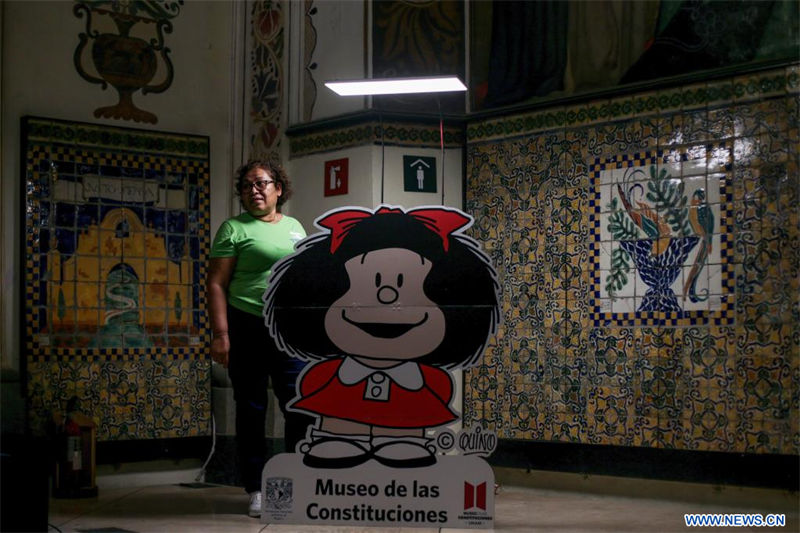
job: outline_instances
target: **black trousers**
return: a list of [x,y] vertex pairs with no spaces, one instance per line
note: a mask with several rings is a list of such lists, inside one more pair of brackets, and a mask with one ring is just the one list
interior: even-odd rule
[[265,419],[268,397],[268,383],[271,379],[274,393],[285,419],[284,443],[286,452],[294,452],[296,444],[305,437],[307,427],[316,419],[306,415],[285,411],[286,404],[294,397],[296,380],[306,363],[290,357],[278,350],[265,325],[263,318],[228,306],[228,324],[230,347],[228,372],[232,383],[236,408],[236,438],[240,475],[247,492],[261,490],[261,475],[266,460]]

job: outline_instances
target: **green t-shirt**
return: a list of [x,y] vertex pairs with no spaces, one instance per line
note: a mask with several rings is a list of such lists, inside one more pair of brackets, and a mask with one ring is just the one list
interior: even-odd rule
[[246,212],[227,220],[220,226],[212,245],[210,258],[236,257],[237,261],[228,288],[228,303],[237,309],[261,316],[263,305],[262,297],[267,287],[267,281],[273,265],[279,260],[294,251],[294,245],[307,235],[302,226],[296,219],[285,215],[276,223],[268,223],[257,219]]

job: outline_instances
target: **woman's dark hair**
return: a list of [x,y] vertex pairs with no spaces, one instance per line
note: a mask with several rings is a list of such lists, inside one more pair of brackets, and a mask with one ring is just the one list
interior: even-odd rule
[[445,338],[439,346],[418,361],[446,368],[471,366],[480,357],[489,338],[495,331],[499,315],[498,302],[499,285],[487,258],[472,238],[450,233],[446,252],[441,238],[418,219],[397,211],[370,215],[351,227],[335,251],[331,252],[331,233],[315,234],[300,243],[296,253],[275,265],[266,298],[265,315],[271,333],[280,348],[293,356],[308,360],[340,355],[341,351],[329,339],[324,327],[324,317],[331,305],[349,289],[349,279],[344,263],[353,257],[381,249],[402,248],[416,252],[432,262],[432,267],[423,284],[424,293],[443,311],[445,319]]
[[251,171],[255,169],[263,169],[275,182],[275,186],[281,188],[282,193],[277,200],[277,207],[281,207],[292,195],[292,189],[290,180],[284,168],[279,164],[266,160],[250,160],[236,170],[234,178],[235,193],[240,196],[242,183],[246,175]]

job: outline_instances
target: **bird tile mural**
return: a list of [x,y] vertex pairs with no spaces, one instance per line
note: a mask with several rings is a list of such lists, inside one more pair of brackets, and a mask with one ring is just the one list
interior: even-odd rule
[[733,295],[732,249],[728,238],[733,220],[730,189],[731,147],[699,145],[666,152],[645,152],[622,158],[610,158],[594,162],[590,168],[595,193],[594,212],[590,214],[594,231],[593,258],[595,290],[595,325],[636,321],[653,325],[690,325],[707,322],[712,316],[715,323],[732,323],[733,313],[724,296]]

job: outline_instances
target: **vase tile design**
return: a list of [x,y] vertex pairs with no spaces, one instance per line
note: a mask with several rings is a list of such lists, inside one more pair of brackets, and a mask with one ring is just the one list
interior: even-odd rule
[[[202,282],[208,245],[208,139],[204,137],[161,133],[29,117],[24,122],[26,228],[25,331],[23,336],[32,427],[39,430],[75,396],[80,409],[97,421],[99,440],[149,438],[207,434],[210,421],[208,375],[209,368],[204,349],[208,336]],[[172,409],[159,411],[158,426],[146,421],[156,407],[153,400],[169,396]],[[177,417],[171,422],[164,414]]]
[[[164,34],[172,34],[173,28],[171,20],[179,14],[181,2],[161,3],[139,2],[109,2],[88,0],[74,3],[73,12],[77,18],[86,17],[86,31],[79,34],[79,43],[74,52],[73,62],[77,72],[87,82],[100,84],[104,91],[109,84],[117,90],[119,97],[118,104],[98,108],[93,112],[96,118],[111,118],[156,124],[159,120],[155,114],[136,107],[132,98],[133,93],[141,90],[142,94],[165,92],[171,85],[174,74],[172,61],[169,56],[170,48],[165,45]],[[118,33],[99,33],[104,24],[98,21],[106,17],[110,18]],[[90,54],[94,68],[86,70],[84,60],[91,39],[92,43]],[[159,57],[163,66],[160,70],[165,71],[163,79],[154,84],[150,84],[159,70]],[[145,29],[140,33],[145,39],[131,35],[132,28],[141,22],[137,30]],[[99,78],[91,73],[97,71]]]
[[[471,235],[480,241],[496,267],[502,290],[502,321],[481,365],[464,373],[464,419],[467,424],[482,424],[504,438],[606,445],[766,454],[800,454],[800,175],[798,171],[798,70],[790,68],[665,90],[470,122],[467,129],[465,210],[475,218]],[[628,281],[609,288],[613,255],[628,254]],[[675,300],[646,299],[651,286],[668,281]],[[650,224],[637,225],[622,202],[621,189],[634,214],[651,216]],[[613,216],[616,229],[629,228],[630,238],[615,237],[609,226]],[[635,260],[657,272],[642,276]],[[709,243],[704,261],[698,261],[702,242]]]

